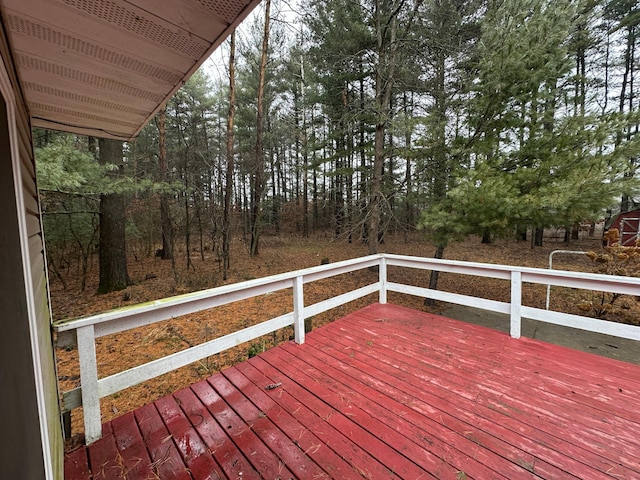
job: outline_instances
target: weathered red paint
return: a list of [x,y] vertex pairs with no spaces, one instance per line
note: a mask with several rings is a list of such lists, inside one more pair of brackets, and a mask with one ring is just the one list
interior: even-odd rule
[[89,465],[95,478],[124,478],[125,470],[143,477],[151,470],[161,479],[272,478],[374,478],[489,478],[493,479],[566,478],[595,479],[640,477],[640,366],[629,364],[525,338],[514,340],[504,333],[397,306],[375,304],[310,333],[304,345],[287,343],[106,424],[102,440],[66,456],[65,471],[67,480],[89,479]]

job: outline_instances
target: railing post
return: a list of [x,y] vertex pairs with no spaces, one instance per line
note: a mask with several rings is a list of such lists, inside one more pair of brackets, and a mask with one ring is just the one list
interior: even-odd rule
[[98,376],[95,344],[94,325],[88,325],[77,329],[77,340],[79,361],[83,411],[84,416],[85,436],[85,440],[87,445],[92,443],[101,438],[102,434],[99,391],[98,390]]
[[294,317],[294,326],[295,342],[299,344],[304,343],[305,337],[304,307],[303,278],[302,276],[296,276],[293,280],[293,295]]
[[379,294],[379,304],[387,304],[387,270],[386,257],[382,256],[381,255],[379,263],[379,281],[380,285]]
[[510,335],[514,338],[520,338],[521,334],[521,312],[522,290],[522,275],[520,271],[511,271],[511,292],[510,315]]

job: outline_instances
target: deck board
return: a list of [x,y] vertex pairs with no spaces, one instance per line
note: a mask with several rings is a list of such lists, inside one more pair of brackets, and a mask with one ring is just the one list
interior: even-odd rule
[[[216,460],[221,466],[225,473],[230,478],[237,477],[239,472],[249,472],[254,475],[255,472],[244,456],[241,450],[232,442],[228,441],[228,435],[202,403],[191,389],[185,389],[175,393],[175,397],[180,401],[182,405],[189,406],[186,410],[192,419],[194,419],[194,425],[200,436]],[[200,386],[194,386],[196,390]]]
[[[378,367],[373,375],[366,373],[369,368],[358,366],[349,373],[366,385],[372,385],[373,388],[354,387],[364,395],[370,398],[377,398],[378,403],[408,424],[401,427],[417,435],[429,431],[428,440],[430,450],[441,456],[452,455],[451,446],[457,450],[457,463],[466,464],[466,472],[481,478],[530,478],[517,463],[528,464],[534,459],[525,452],[515,449],[501,440],[476,430],[473,423],[466,423],[447,411],[457,410],[458,399],[454,399],[449,403],[435,396],[430,396],[428,404],[425,400],[427,392],[421,391],[416,395],[408,395],[406,391],[415,392],[417,384],[409,376],[384,372]],[[339,358],[346,354],[336,351],[324,353]],[[473,458],[468,458],[464,453],[473,453]],[[476,464],[480,462],[480,469]]]
[[[554,436],[571,433],[574,425],[567,423],[560,425],[552,422],[546,433],[536,428],[547,425],[541,419],[553,418],[554,412],[549,411],[546,417],[522,409],[520,396],[508,391],[496,390],[474,390],[478,380],[474,378],[470,381],[464,377],[470,374],[475,377],[479,371],[463,368],[458,365],[448,368],[446,363],[456,362],[452,356],[445,358],[442,365],[431,360],[430,369],[438,369],[437,373],[424,375],[425,367],[420,364],[420,347],[407,349],[403,343],[404,352],[392,359],[384,358],[384,353],[375,351],[373,345],[387,341],[370,336],[343,339],[341,348],[371,350],[369,355],[358,355],[357,358],[368,357],[374,362],[380,360],[390,365],[396,365],[396,371],[390,370],[391,374],[388,380],[390,384],[403,374],[408,386],[404,389],[410,393],[420,391],[422,396],[436,395],[429,398],[428,405],[435,406],[442,398],[449,403],[442,406],[438,415],[448,412],[467,423],[466,429],[478,435],[473,426],[478,425],[487,426],[487,431],[496,433],[500,439],[509,439],[516,446],[525,451],[536,451],[536,441],[543,446],[552,445],[553,449],[537,447],[539,456],[535,459],[536,471],[543,466],[542,460],[554,461],[560,465],[572,464],[580,470],[583,478],[601,478],[602,470],[607,471],[613,466],[611,462],[601,463],[597,457],[590,459],[601,467],[600,471],[588,470],[571,459],[573,455],[584,455],[584,451],[576,449],[572,444]],[[360,335],[360,331],[352,325],[342,326],[344,334]],[[516,463],[530,465],[534,462],[524,456],[513,458]],[[515,378],[517,389],[525,388],[527,378]],[[583,429],[576,436],[578,441],[583,441],[583,435],[590,433],[589,429]],[[531,391],[528,397],[532,408],[540,401],[533,402],[535,394]],[[388,370],[379,365],[378,379]],[[610,450],[612,458],[618,459],[619,452]],[[328,338],[321,341],[321,345],[326,349]],[[421,379],[412,378],[413,372],[417,372]],[[608,437],[607,445],[617,439]],[[335,334],[336,340],[344,337]],[[629,462],[634,463],[636,459],[630,458]],[[551,472],[559,473],[556,467]]]
[[[640,419],[636,411],[629,409],[628,401],[637,401],[637,385],[634,395],[629,395],[634,387],[629,388],[622,399],[609,395],[606,402],[594,399],[596,395],[604,397],[602,390],[604,386],[602,381],[592,383],[591,391],[582,396],[576,393],[592,378],[584,370],[589,370],[594,360],[601,359],[585,353],[579,367],[567,372],[567,366],[559,366],[546,372],[548,381],[541,381],[540,377],[544,367],[538,366],[532,367],[526,358],[516,362],[512,350],[522,347],[517,343],[529,341],[527,339],[515,340],[507,338],[507,342],[497,351],[489,351],[483,344],[483,353],[493,356],[492,363],[482,365],[482,359],[473,358],[470,354],[472,345],[467,346],[466,350],[453,351],[451,344],[444,344],[435,337],[428,340],[430,366],[434,366],[434,360],[439,358],[440,374],[444,371],[455,374],[462,384],[465,380],[460,376],[463,371],[475,376],[482,375],[484,381],[476,384],[481,392],[489,395],[493,392],[503,398],[512,397],[519,402],[524,402],[535,410],[542,414],[560,419],[568,417],[572,423],[581,420],[594,429],[603,428],[605,432],[610,432],[612,427],[617,429],[616,436],[628,434],[626,440],[637,446],[639,439],[632,434]],[[564,374],[566,382],[563,389],[555,391],[555,371],[559,375]],[[420,347],[408,346],[406,351],[413,356],[420,354]],[[392,334],[380,339],[389,347],[393,344]],[[601,414],[609,414],[615,412],[606,422],[598,420]],[[550,404],[556,406],[566,406],[571,408],[550,410],[546,407]],[[358,336],[357,328],[343,328],[344,333],[351,332]],[[532,393],[541,400],[530,405]],[[575,374],[581,373],[582,382],[575,382]],[[424,370],[417,365],[416,371]],[[416,337],[412,342],[420,342]],[[574,411],[573,406],[581,407]],[[615,367],[622,362],[615,362]],[[614,390],[618,392],[617,383]]]
[[152,480],[154,476],[152,469],[152,464],[146,447],[142,439],[141,433],[135,419],[134,414],[130,412],[123,415],[113,420],[112,425],[117,448],[119,454],[122,459],[122,466],[125,475],[128,480]]
[[[581,375],[585,382],[578,384],[573,381],[576,369],[583,369],[593,356],[588,354],[583,354],[566,348],[548,345],[554,349],[544,358],[540,356],[537,363],[533,365],[531,356],[521,357],[527,353],[517,342],[530,342],[526,338],[517,340],[515,345],[511,342],[496,343],[495,339],[491,342],[479,335],[471,336],[469,332],[456,340],[465,349],[471,351],[479,346],[484,350],[492,347],[491,353],[495,356],[490,366],[495,367],[491,371],[503,377],[509,372],[522,374],[534,381],[544,377],[542,384],[546,390],[557,385],[573,395],[575,401],[587,403],[608,411],[616,404],[622,407],[622,413],[630,417],[636,422],[640,421],[640,413],[626,409],[627,402],[637,398],[635,394],[629,392],[638,386],[637,381],[629,374],[638,368],[635,364],[633,370],[626,370],[627,364],[618,361],[617,366],[625,374],[620,374],[608,364],[606,374],[599,368],[599,362],[595,365],[589,362],[589,367]],[[436,350],[441,355],[451,356],[452,342],[442,340],[447,332],[440,329],[440,335],[432,335],[427,346]],[[460,355],[455,358],[462,363],[484,362],[483,358],[477,359],[473,356]],[[532,346],[534,351],[546,345],[536,341]],[[505,372],[503,368],[505,359],[509,362],[509,370]],[[470,331],[475,333],[484,329],[475,327]],[[536,376],[529,375],[533,368]],[[368,325],[360,323],[363,329]],[[376,329],[374,324],[369,330]],[[414,341],[420,339],[414,335]],[[383,330],[382,336],[387,335]],[[585,397],[579,398],[580,393]]]
[[[200,419],[190,407],[179,402],[179,391],[177,395],[161,398],[155,402],[160,414],[175,442],[186,466],[195,480],[212,480],[223,478],[218,464],[210,453],[209,449],[193,427]],[[182,408],[189,409],[189,418]]]
[[150,466],[156,472],[158,477],[168,480],[189,480],[192,478],[182,458],[154,404],[148,404],[136,410],[134,413],[142,435],[152,461]]
[[[260,438],[252,429],[252,425],[244,422],[231,405],[227,404],[224,400],[207,381],[202,381],[192,387],[199,399],[228,434],[228,441],[233,441],[244,454],[251,464],[254,470],[269,478],[274,478],[283,475],[287,478],[294,478],[293,474],[269,447]],[[213,381],[217,380],[220,376],[214,376]]]
[[[336,455],[344,460],[349,466],[350,471],[343,477],[337,476],[334,478],[362,478],[359,472],[370,472],[373,478],[385,478],[389,473],[385,466],[360,445],[351,441],[343,432],[342,427],[348,425],[348,419],[338,412],[334,412],[329,406],[300,386],[292,382],[286,389],[279,390],[277,394],[269,396],[273,402],[296,419],[317,437],[322,443],[319,450],[333,465],[333,459]],[[257,385],[262,386],[278,383],[287,378],[259,356],[228,370],[238,370]],[[351,435],[355,434],[351,429]],[[312,452],[316,450],[314,445]]]
[[87,480],[91,478],[91,471],[88,464],[87,449],[81,448],[65,454],[64,459],[64,474],[65,478],[80,480]]
[[[439,369],[435,382],[444,386],[444,393],[451,392],[467,397],[487,406],[489,411],[496,410],[510,419],[515,419],[535,429],[542,429],[552,435],[560,435],[560,440],[566,440],[568,436],[574,441],[584,443],[590,439],[603,445],[614,461],[619,459],[621,451],[638,452],[637,437],[633,438],[638,431],[638,423],[626,423],[622,430],[619,425],[621,416],[631,413],[628,403],[625,409],[594,410],[584,405],[573,403],[562,396],[553,397],[542,389],[533,388],[538,370],[529,369],[529,375],[512,375],[517,362],[513,361],[512,349],[521,347],[521,343],[529,340],[514,340],[505,336],[501,354],[492,350],[493,364],[486,362],[484,371],[480,369],[482,365],[470,363],[469,359],[471,350],[455,352],[450,342],[447,346],[449,355],[443,357],[440,364],[435,364],[433,350],[438,348],[438,338],[429,339],[429,361]],[[583,372],[586,366],[605,359],[576,351],[583,359],[579,369],[574,369],[575,374]],[[420,347],[405,347],[412,358],[419,358]],[[483,381],[478,383],[474,377],[471,384],[464,378],[469,373],[474,376],[482,375]],[[354,325],[346,326],[339,327],[358,336],[359,331]],[[531,438],[540,433],[530,429],[526,435]],[[494,371],[496,362],[504,364],[505,368]],[[392,343],[393,333],[380,341]],[[630,463],[637,468],[638,462],[630,455]],[[420,372],[425,370],[417,365],[411,371]],[[571,447],[564,443],[557,448],[567,449]],[[620,445],[614,450],[609,446],[616,442]],[[509,360],[503,361],[496,355],[503,355]],[[542,436],[545,443],[549,443],[552,439]],[[522,425],[514,424],[514,433]],[[576,389],[580,382],[579,378],[574,383]],[[497,422],[502,420],[498,417],[491,420]],[[614,361],[614,367],[621,362]],[[593,448],[593,443],[585,448]]]
[[[308,428],[298,419],[293,416],[287,409],[280,406],[275,400],[265,393],[261,386],[271,384],[265,376],[253,375],[251,371],[241,371],[235,368],[226,370],[224,374],[227,379],[246,394],[264,414],[273,419],[287,436],[294,440],[295,444],[314,461],[323,467],[326,472],[319,477],[325,476],[341,478],[362,478],[354,470],[349,463],[333,450],[327,447],[325,443],[329,443],[337,437],[338,431],[327,434],[325,429],[320,428],[323,422],[315,422]],[[315,434],[313,430],[320,430],[326,440],[325,442]],[[300,409],[299,403],[294,409]],[[311,412],[304,412],[308,416]],[[259,373],[258,369],[253,372]]]
[[132,478],[191,479],[419,479],[631,479],[640,477],[640,367],[526,338],[518,339],[486,328],[396,306],[375,304],[310,333],[304,346],[289,342],[103,425],[104,438],[65,456],[65,476],[68,480]]
[[[573,423],[580,418],[596,429],[598,425],[610,431],[611,422],[617,423],[620,428],[633,428],[638,421],[638,414],[627,407],[632,398],[626,397],[623,401],[609,397],[609,402],[594,402],[593,398],[587,395],[581,397],[575,393],[584,385],[567,376],[574,383],[567,383],[564,390],[557,391],[554,397],[555,381],[552,370],[547,373],[548,381],[540,381],[541,367],[531,368],[526,361],[516,362],[510,354],[508,343],[499,351],[491,352],[483,348],[484,352],[493,356],[492,364],[482,364],[480,360],[471,358],[469,349],[465,351],[453,352],[450,345],[445,345],[446,351],[438,352],[439,347],[438,340],[436,338],[428,340],[429,356],[429,368],[438,368],[442,377],[455,381],[463,387],[470,381],[462,374],[471,375],[471,386],[488,395],[493,393],[502,397],[512,397],[519,402],[530,402],[529,394],[533,394],[548,404],[574,406],[573,401],[581,407],[577,411],[560,409],[550,412],[542,401],[531,405],[535,409],[539,409],[542,414],[559,418],[568,416]],[[615,416],[606,423],[596,420],[601,413],[605,413],[615,411]],[[420,347],[412,346],[405,350],[411,357],[419,358]],[[392,334],[386,338],[380,338],[383,345],[391,348],[393,345]],[[592,356],[587,356],[579,370],[587,369]],[[353,333],[355,328],[344,328],[343,335]],[[419,372],[424,370],[424,366],[416,364],[413,371]],[[631,435],[627,440],[637,444],[638,440]],[[484,378],[482,383],[475,382],[479,374]],[[509,342],[521,342],[526,340],[509,340]],[[593,395],[598,394],[597,388],[592,390]],[[351,338],[351,343],[359,340]],[[560,373],[560,366],[555,371]],[[360,341],[364,341],[368,337],[364,337]],[[419,338],[412,341],[419,342]],[[501,356],[509,358],[504,360]]]

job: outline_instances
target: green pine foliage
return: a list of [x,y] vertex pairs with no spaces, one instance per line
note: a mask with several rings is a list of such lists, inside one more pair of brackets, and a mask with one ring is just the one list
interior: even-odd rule
[[57,138],[47,146],[36,149],[38,186],[41,191],[53,192],[84,193],[99,193],[99,185],[104,172],[102,168],[89,153],[78,148],[72,136],[66,135]]
[[569,109],[573,86],[571,82],[571,58],[568,51],[579,1],[518,0],[498,3],[488,11],[483,24],[477,80],[473,83],[467,105],[471,132],[459,153],[469,161],[458,165],[446,197],[425,209],[420,224],[431,236],[458,239],[471,234],[502,236],[512,235],[517,226],[526,225],[538,228],[556,225],[571,225],[584,219],[602,215],[622,195],[637,191],[637,179],[626,174],[628,159],[638,154],[638,140],[634,135],[621,142],[619,132],[638,122],[637,115]]

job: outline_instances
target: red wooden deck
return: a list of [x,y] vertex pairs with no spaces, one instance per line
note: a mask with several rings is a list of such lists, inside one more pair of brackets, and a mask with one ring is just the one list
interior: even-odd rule
[[640,366],[629,364],[525,338],[518,340],[485,328],[392,305],[373,305],[310,333],[304,346],[288,343],[103,425],[103,439],[65,456],[65,479],[136,479],[312,479],[335,478],[366,479],[534,479],[640,479]]

